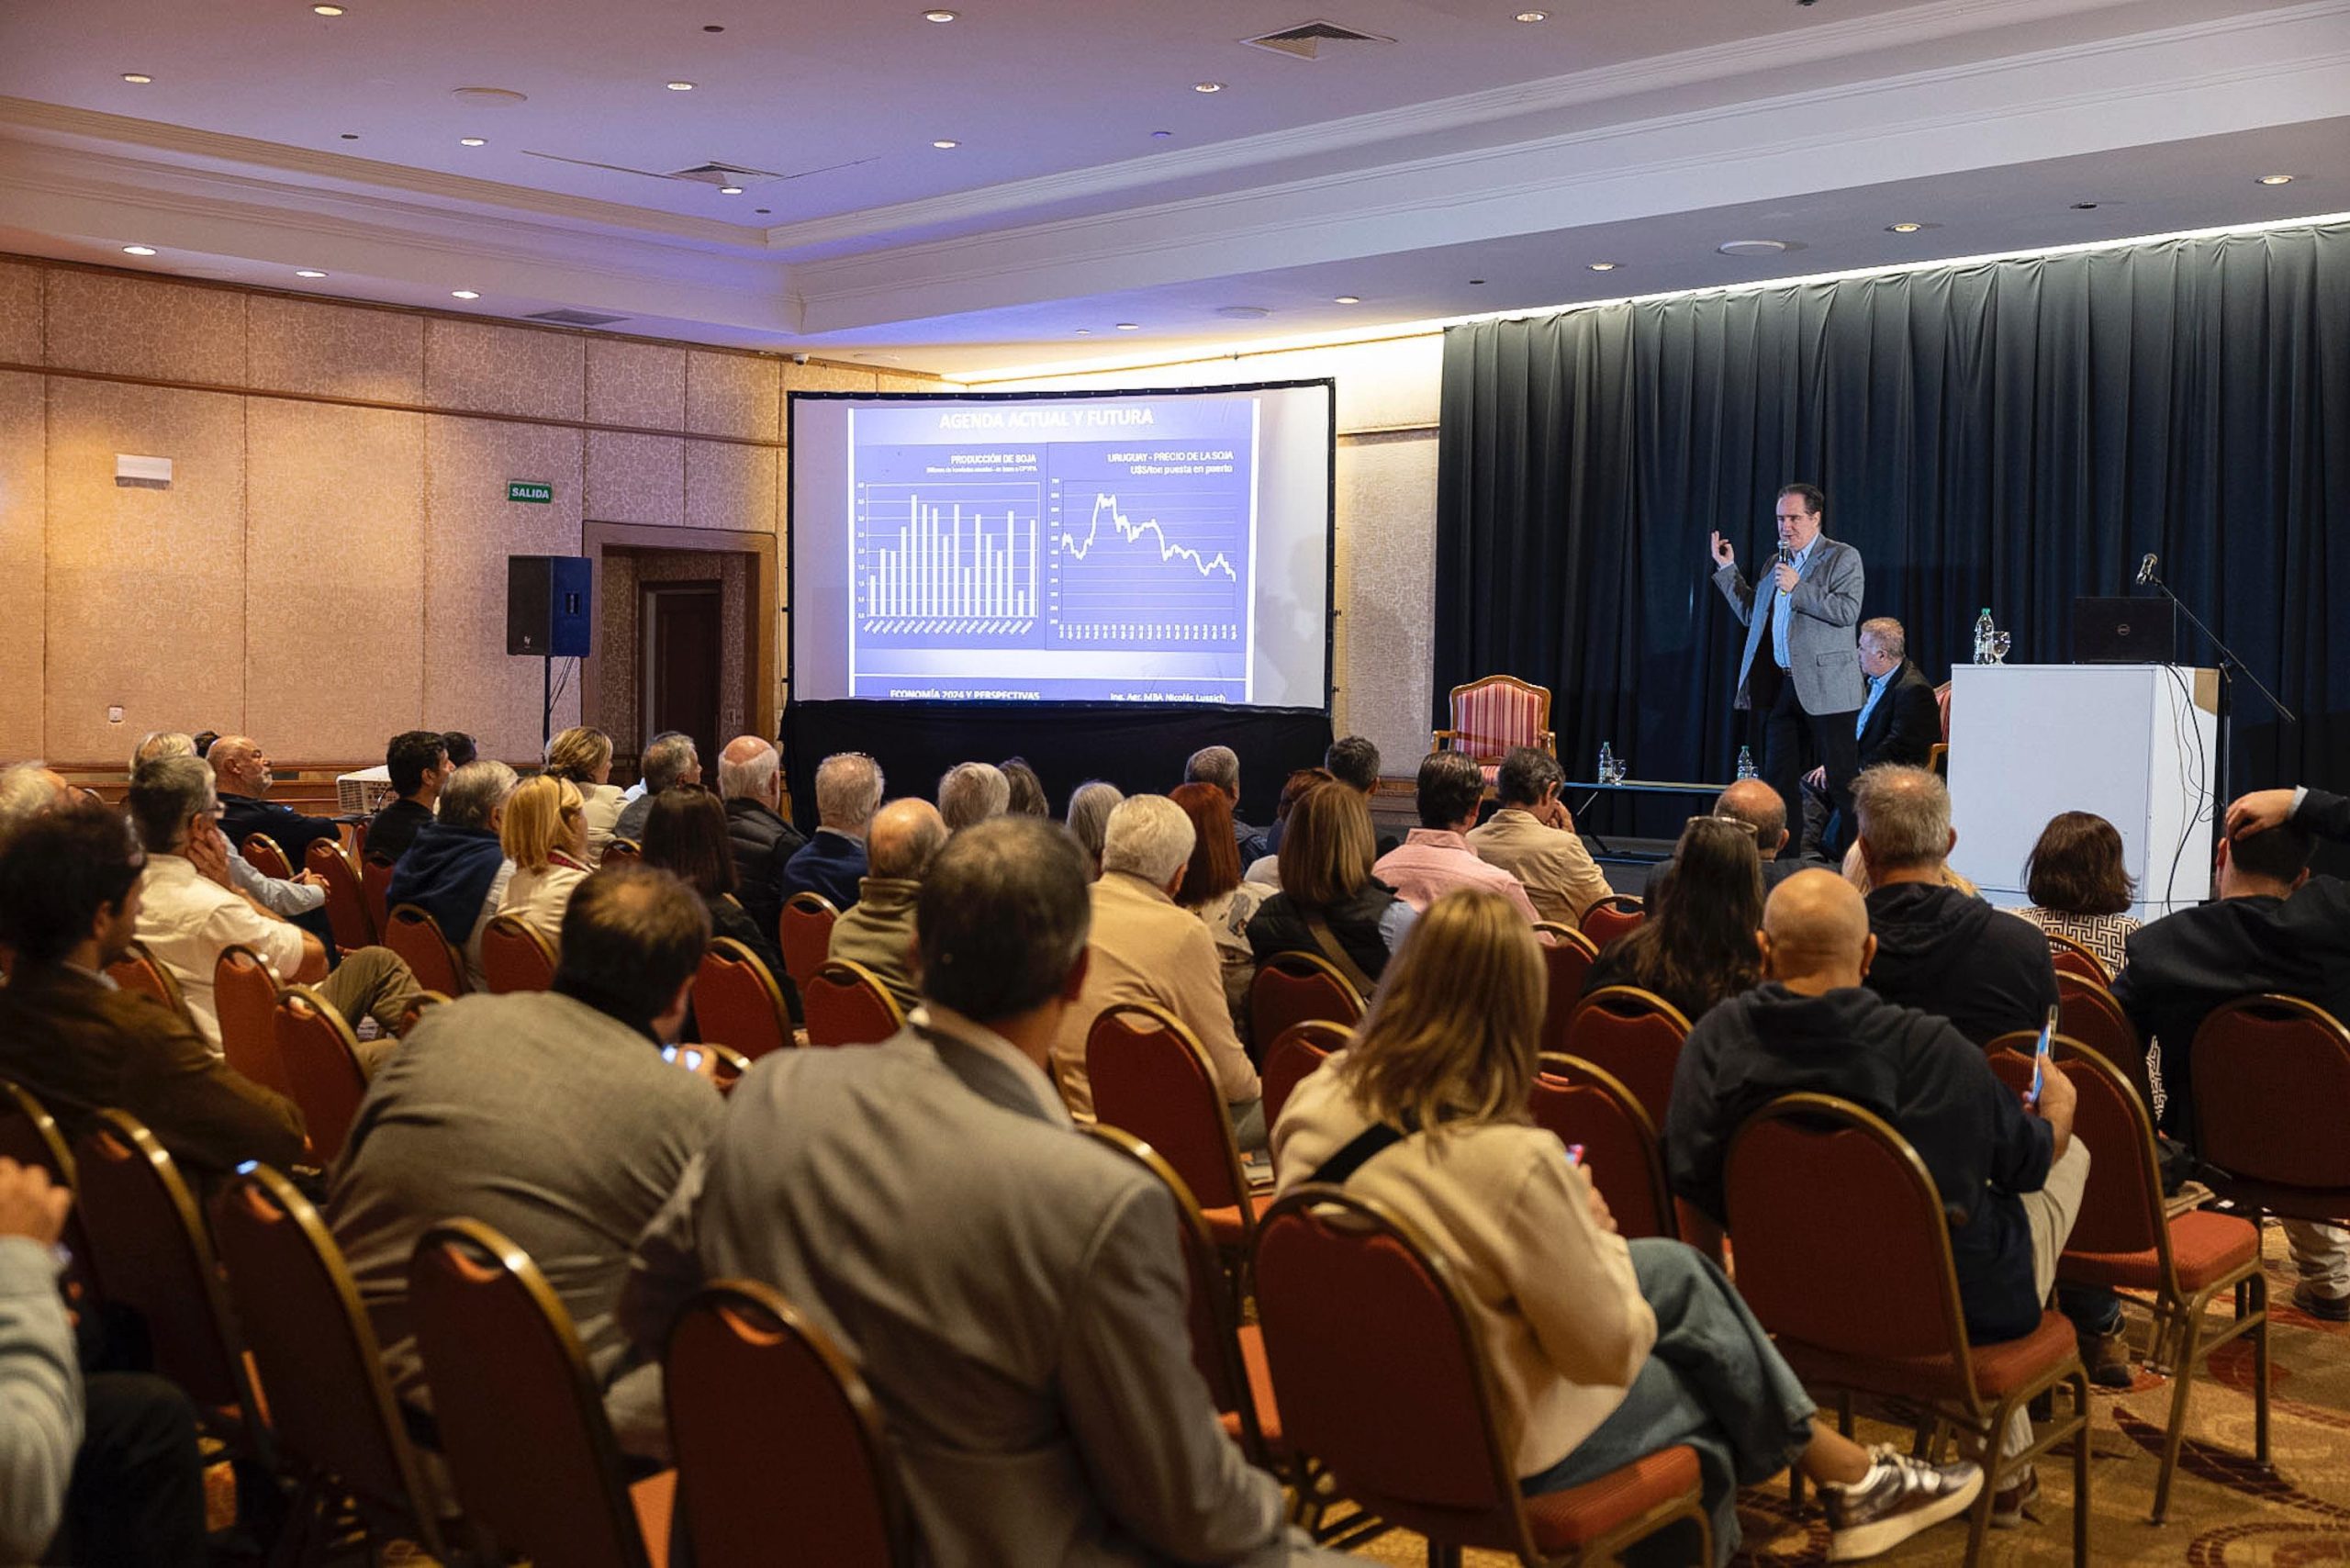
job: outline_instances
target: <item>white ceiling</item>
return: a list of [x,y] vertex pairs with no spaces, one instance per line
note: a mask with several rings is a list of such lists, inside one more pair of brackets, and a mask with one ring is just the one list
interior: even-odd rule
[[[0,10],[0,248],[509,317],[563,307],[624,316],[613,330],[963,371],[1245,342],[1686,286],[2350,209],[2350,0],[1304,0],[1277,8],[1258,0],[946,0],[959,19],[933,25],[918,3],[572,0],[484,8],[467,0],[347,0],[343,17],[315,17],[307,0],[31,0]],[[1393,39],[1301,61],[1240,44],[1247,35],[1320,17]],[[798,177],[745,180],[744,195],[531,154],[661,171],[713,161]],[[1718,256],[1713,247],[1739,237],[1789,241],[1766,264]],[[528,101],[485,107],[453,92],[500,87]],[[1511,19],[1530,2],[1552,13],[1538,26]]]

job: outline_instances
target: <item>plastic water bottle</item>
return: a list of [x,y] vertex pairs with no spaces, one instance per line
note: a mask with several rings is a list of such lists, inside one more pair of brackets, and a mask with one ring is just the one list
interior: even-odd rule
[[1974,640],[1974,664],[1982,665],[1991,662],[1991,644],[1996,632],[1988,606],[1981,610],[1975,626]]
[[1599,751],[1597,782],[1603,785],[1610,785],[1617,781],[1617,764],[1609,743],[1603,742]]
[[1758,775],[1750,746],[1741,745],[1737,759],[1736,778],[1742,781],[1755,778]]

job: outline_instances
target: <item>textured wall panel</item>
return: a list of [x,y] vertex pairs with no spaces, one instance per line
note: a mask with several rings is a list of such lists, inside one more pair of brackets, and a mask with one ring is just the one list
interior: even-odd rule
[[684,441],[674,438],[589,431],[587,437],[586,515],[594,521],[677,526],[685,521]]
[[688,427],[692,432],[770,441],[779,439],[778,360],[693,350],[688,356]]
[[429,318],[426,324],[425,356],[426,401],[438,408],[576,420],[582,417],[585,402],[585,339],[571,334],[487,323]]
[[1408,776],[1427,747],[1430,733],[1437,442],[1430,436],[1361,440],[1343,443],[1337,453],[1337,537],[1336,598],[1341,610],[1335,670],[1338,691],[1333,710],[1338,732],[1368,734],[1381,748],[1384,774]]
[[46,272],[47,363],[54,366],[228,386],[243,386],[246,375],[246,295],[238,291],[178,284],[151,278],[54,269]]
[[778,454],[778,450],[689,441],[686,451],[687,524],[698,528],[767,534],[776,527]]
[[[535,659],[505,654],[506,559],[509,554],[576,554],[581,544],[581,433],[576,430],[436,417],[427,420],[424,577],[424,725],[467,730],[477,737],[484,756],[520,762],[541,755],[542,665]],[[509,503],[504,490],[508,478],[544,479],[554,484],[554,504]],[[568,695],[558,701],[554,723],[558,730],[578,722],[576,677]]]
[[248,304],[249,385],[258,389],[414,404],[423,401],[425,317],[313,300],[254,295]]
[[[246,728],[278,757],[338,760],[377,756],[388,735],[423,723],[424,416],[254,398],[248,406]],[[342,481],[346,474],[366,475],[364,486]]]
[[780,366],[780,390],[785,406],[783,420],[778,427],[778,439],[789,440],[789,396],[792,391],[867,393],[880,389],[877,374],[868,371],[852,370],[820,364],[800,365],[787,363]]
[[[148,729],[241,729],[245,722],[245,398],[229,396],[52,378],[49,389],[46,750],[57,758],[111,761]],[[175,470],[168,489],[117,487],[113,465],[118,452],[170,456]],[[108,725],[107,704],[125,707],[124,723]]]
[[42,359],[43,269],[19,264],[0,263],[0,360],[27,364],[40,364]]
[[[42,685],[44,680],[45,475],[45,377],[28,374],[0,374],[0,585],[6,613],[0,613],[0,759],[20,759],[45,755]],[[0,277],[0,294],[8,286]]]
[[680,348],[603,339],[586,340],[587,419],[595,422],[672,431],[685,428],[688,352]]

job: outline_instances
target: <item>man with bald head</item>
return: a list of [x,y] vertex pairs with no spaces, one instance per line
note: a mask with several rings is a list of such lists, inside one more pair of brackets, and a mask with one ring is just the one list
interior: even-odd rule
[[915,908],[924,871],[949,834],[939,811],[927,801],[907,797],[886,804],[871,816],[864,843],[869,866],[853,906],[844,911],[833,926],[828,957],[858,964],[874,972],[902,1007],[910,1012],[920,998],[912,960]]
[[[2090,1154],[2071,1134],[2076,1094],[2060,1068],[2051,1066],[2038,1107],[2027,1105],[1992,1072],[1985,1054],[1945,1019],[1886,1001],[1863,984],[1878,953],[1866,906],[1855,889],[1832,871],[1807,868],[1788,878],[1770,897],[1759,937],[1765,983],[1717,1005],[1695,1024],[1679,1058],[1663,1130],[1671,1187],[1717,1226],[1724,1223],[1723,1165],[1730,1141],[1748,1115],[1782,1095],[1809,1092],[1839,1096],[1885,1118],[1917,1149],[1942,1193],[1966,1327],[1977,1345],[2021,1338],[2038,1327],[2058,1260],[2079,1211]],[[2014,1524],[2037,1486],[2028,1476],[1999,1494],[1994,1518]],[[2020,1411],[2001,1443],[2005,1454],[2029,1443],[2029,1420]],[[1824,1212],[1817,1223],[1834,1226],[1840,1217]]]
[[330,818],[307,815],[264,799],[275,782],[270,759],[252,737],[225,734],[215,740],[207,755],[215,774],[222,833],[231,846],[241,849],[249,836],[257,833],[268,835],[285,854],[293,871],[301,872],[308,845],[318,839],[340,844],[339,827]]
[[754,734],[743,734],[729,742],[720,755],[718,778],[737,876],[737,897],[755,924],[772,940],[787,893],[786,868],[790,857],[807,843],[801,834],[778,814],[781,799],[780,756],[775,745]]
[[1785,803],[1775,790],[1757,777],[1738,780],[1718,795],[1712,814],[1745,823],[1755,831],[1766,892],[1804,868],[1799,857],[1786,853],[1790,839]]

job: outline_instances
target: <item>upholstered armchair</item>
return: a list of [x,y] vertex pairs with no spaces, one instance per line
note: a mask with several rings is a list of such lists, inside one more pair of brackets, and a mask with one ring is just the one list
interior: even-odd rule
[[1431,749],[1464,751],[1480,764],[1489,783],[1505,753],[1517,746],[1531,746],[1555,753],[1555,737],[1549,726],[1551,695],[1548,689],[1505,675],[1495,675],[1453,688],[1449,696],[1450,728],[1434,731]]

